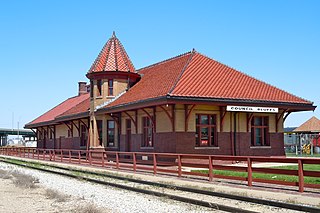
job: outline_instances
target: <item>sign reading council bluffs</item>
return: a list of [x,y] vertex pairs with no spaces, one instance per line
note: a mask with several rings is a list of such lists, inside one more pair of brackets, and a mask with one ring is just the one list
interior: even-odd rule
[[243,106],[227,106],[227,111],[244,112],[250,112],[267,113],[278,113],[278,108],[263,107],[259,107]]

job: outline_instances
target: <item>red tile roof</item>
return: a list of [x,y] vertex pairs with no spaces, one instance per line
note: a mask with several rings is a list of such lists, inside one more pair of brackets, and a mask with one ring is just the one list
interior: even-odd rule
[[139,72],[142,76],[141,80],[123,95],[113,102],[106,106],[107,107],[116,106],[114,105],[123,104],[154,98],[166,96],[173,87],[176,82],[177,82],[181,72],[187,63],[190,58],[191,53],[187,53],[156,64],[140,69]]
[[277,103],[300,104],[306,104],[312,106],[312,102],[305,100],[245,74],[194,51],[170,59],[141,69],[138,71],[142,76],[141,80],[126,93],[110,104],[104,107],[104,110],[113,107],[121,106],[159,97],[169,97],[204,98],[234,101],[240,100],[249,101],[259,101]]
[[30,126],[34,126],[41,123],[53,121],[57,116],[61,115],[71,109],[89,98],[89,94],[88,93],[83,95],[73,97],[66,100],[50,110],[37,118],[31,122],[27,124],[26,123],[26,127]]
[[305,122],[300,126],[293,130],[293,132],[309,132],[320,133],[320,120],[314,116]]
[[81,102],[70,109],[63,113],[57,117],[55,118],[60,118],[67,117],[83,113],[89,112],[90,106],[90,97],[87,97],[86,99]]
[[113,33],[112,37],[109,39],[102,49],[98,56],[89,70],[88,73],[93,73],[105,71],[116,71],[131,72],[135,72],[135,69],[131,61],[124,48],[119,40],[115,35],[115,33]]
[[249,76],[203,55],[198,53],[195,53],[187,68],[184,72],[178,83],[170,94],[172,96],[199,97],[229,99],[238,99],[266,101],[298,103],[311,103],[308,101],[300,98],[266,83]]

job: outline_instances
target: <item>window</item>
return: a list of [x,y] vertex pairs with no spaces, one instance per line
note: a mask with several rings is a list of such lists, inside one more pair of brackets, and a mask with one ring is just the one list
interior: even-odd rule
[[113,96],[114,95],[113,90],[113,79],[109,79],[108,82],[108,96]]
[[114,147],[115,145],[115,121],[113,120],[108,120],[107,123],[107,146],[110,147]]
[[196,135],[195,133],[196,141],[196,147],[201,147],[218,146],[217,141],[216,119],[216,115],[212,115],[196,114]]
[[96,121],[97,123],[97,127],[98,135],[99,145],[102,146],[102,120],[98,120]]
[[87,130],[86,126],[82,125],[81,124],[81,129],[80,142],[80,146],[86,146],[87,144]]
[[251,145],[254,146],[269,146],[269,134],[268,117],[264,116],[254,116],[251,121]]
[[154,136],[153,131],[154,131],[152,122],[150,118],[148,117],[143,117],[143,138],[142,142],[141,147],[153,147],[153,138]]
[[50,127],[49,132],[50,136],[48,137],[51,139],[53,139],[53,131]]
[[102,81],[101,80],[97,80],[97,96],[102,96]]

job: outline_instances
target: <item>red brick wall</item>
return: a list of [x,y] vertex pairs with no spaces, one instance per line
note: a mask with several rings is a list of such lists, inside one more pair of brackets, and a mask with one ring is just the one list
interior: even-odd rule
[[[131,139],[131,151],[136,152],[157,152],[180,153],[199,154],[222,155],[232,155],[232,142],[233,134],[228,132],[218,133],[218,148],[208,149],[200,148],[195,148],[195,133],[189,132],[178,132],[174,133],[170,132],[171,133],[157,133],[155,136],[154,147],[153,149],[147,148],[141,148],[142,134],[132,134]],[[237,155],[268,156],[284,156],[284,150],[283,133],[270,133],[270,147],[251,147],[251,133],[237,133],[236,150]],[[125,151],[125,135],[121,135],[120,140],[120,151]]]
[[285,155],[284,146],[284,138],[283,133],[270,133],[270,147],[251,147],[251,133],[237,133],[237,148],[236,146],[237,151],[237,155],[241,155],[260,156],[283,156]]

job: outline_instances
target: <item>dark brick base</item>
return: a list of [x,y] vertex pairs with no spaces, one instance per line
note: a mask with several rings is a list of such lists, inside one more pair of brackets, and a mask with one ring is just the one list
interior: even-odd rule
[[[105,150],[116,151],[146,152],[171,153],[203,154],[218,155],[233,155],[232,143],[233,143],[233,133],[218,133],[218,147],[212,148],[195,148],[195,133],[189,132],[171,132],[167,133],[159,133],[155,134],[154,148],[141,147],[142,134],[131,134],[131,142],[129,146],[126,143],[126,139],[125,135],[121,135],[120,138],[119,148],[108,148]],[[251,133],[236,133],[236,155],[243,156],[285,156],[284,147],[284,142],[283,133],[270,133],[270,147],[251,147]],[[44,143],[45,145],[47,149],[59,148],[64,149],[80,149],[80,137],[75,137],[73,138],[57,138],[54,145],[54,140],[47,140],[45,144],[43,140],[38,140],[38,148],[44,148]]]

